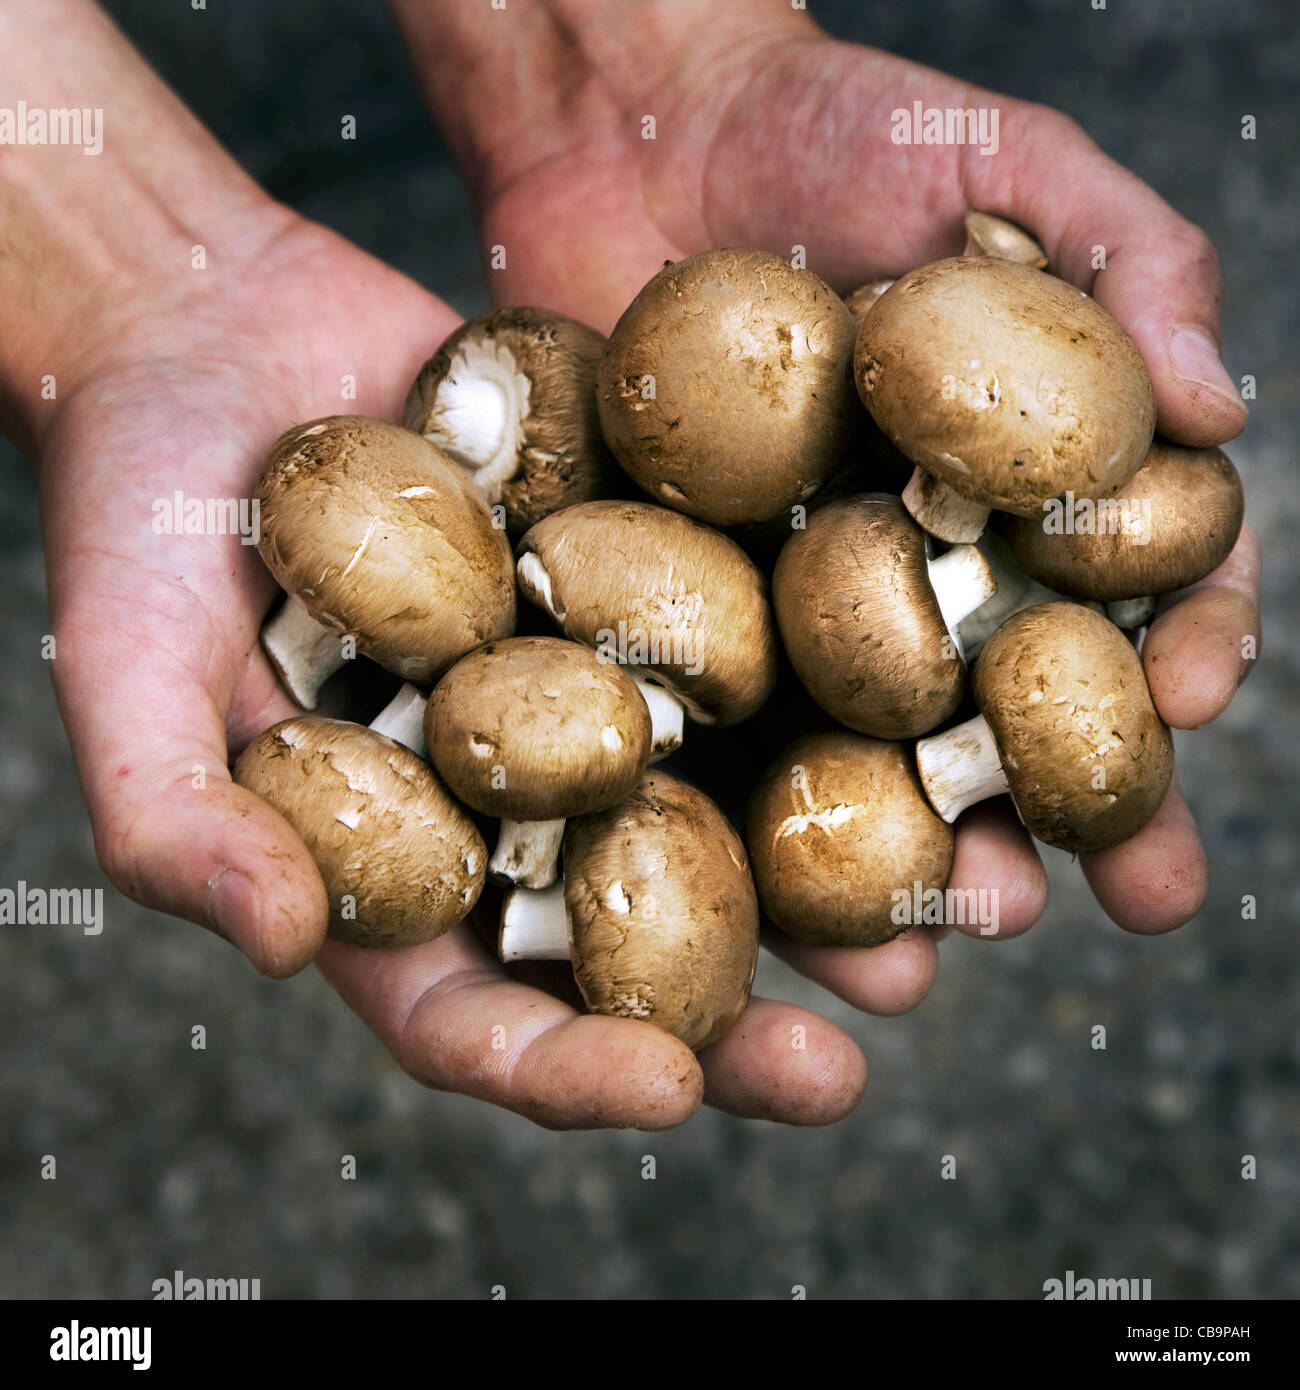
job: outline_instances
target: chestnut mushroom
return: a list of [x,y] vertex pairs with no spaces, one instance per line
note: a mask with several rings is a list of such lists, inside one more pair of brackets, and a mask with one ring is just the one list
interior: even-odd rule
[[323,878],[330,905],[329,937],[363,946],[392,947],[415,945],[437,937],[462,920],[474,908],[484,884],[487,854],[482,838],[466,811],[450,796],[421,755],[424,698],[409,684],[369,727],[313,715],[291,716],[262,733],[247,746],[234,765],[234,779],[276,808],[303,839]]
[[936,560],[927,560],[926,538],[895,495],[865,494],[828,504],[810,515],[805,529],[793,533],[780,553],[772,581],[773,604],[784,647],[803,685],[823,709],[853,730],[883,738],[913,737],[934,729],[957,709],[966,688],[966,670],[956,624],[990,598],[995,588],[991,571],[976,546],[957,545]]
[[680,740],[682,706],[699,723],[723,725],[738,723],[755,712],[769,696],[776,681],[776,636],[762,575],[736,543],[715,530],[678,513],[643,502],[597,501],[566,509],[539,522],[521,540],[517,571],[521,596],[546,611],[565,635],[636,669],[652,683],[641,688],[650,705],[656,746]]
[[990,637],[975,667],[972,685],[980,715],[916,744],[917,765],[928,798],[948,823],[975,802],[1009,791],[1024,826],[1039,840],[1072,853],[1108,848],[1130,837],[1151,819],[1164,799],[1174,769],[1171,734],[1154,709],[1138,653],[1118,629],[1103,616],[1072,602],[1034,606],[1012,616]]
[[951,543],[976,541],[992,508],[1027,516],[1038,515],[1043,502],[1067,491],[1089,499],[1110,494],[1126,483],[1140,466],[1154,435],[1155,409],[1152,385],[1142,355],[1117,322],[1084,292],[1033,267],[996,258],[965,256],[938,261],[901,276],[861,320],[853,367],[860,395],[878,426],[917,467],[903,500],[922,528]]
[[946,888],[954,856],[954,831],[933,811],[922,790],[913,758],[898,744],[838,731],[805,735],[781,753],[764,773],[751,797],[746,816],[746,839],[760,900],[768,917],[787,935],[812,945],[874,947],[892,939],[912,924],[897,913],[897,894]]
[[516,604],[510,545],[504,531],[495,528],[481,495],[452,461],[415,433],[384,421],[360,416],[334,416],[297,426],[280,437],[271,451],[255,494],[261,509],[260,554],[288,596],[280,612],[263,627],[262,645],[290,695],[304,708],[315,708],[320,685],[346,662],[340,637],[354,635],[357,650],[404,679],[426,684],[467,650],[513,632]]
[[1007,516],[999,526],[1014,559],[1031,577],[1069,597],[1104,602],[1118,626],[1135,626],[1150,616],[1156,596],[1189,586],[1221,565],[1235,545],[1243,523],[1244,497],[1238,472],[1221,448],[1186,448],[1157,438],[1140,469],[1124,488],[1124,496],[1093,501],[1070,499],[1045,503],[1043,512],[1034,518]]
[[657,503],[717,525],[763,521],[813,495],[841,463],[861,417],[850,376],[856,321],[841,299],[815,274],[765,250],[718,249],[669,263],[640,291],[612,332],[598,371],[598,407],[606,441],[626,473]]
[[651,716],[635,682],[620,667],[584,645],[559,638],[529,635],[487,644],[462,659],[443,676],[429,698],[423,725],[431,762],[456,796],[475,811],[502,820],[498,842],[488,867],[495,877],[531,888],[544,888],[555,881],[560,844],[567,818],[598,811],[625,800],[639,782],[651,753]]
[[472,318],[453,332],[421,370],[407,397],[403,422],[461,465],[492,506],[502,506],[508,531],[516,535],[555,510],[607,495],[616,468],[602,438],[595,397],[596,368],[607,340],[600,333],[558,313],[530,307],[506,307]]
[[546,890],[512,889],[501,914],[500,953],[502,960],[571,960],[578,985],[591,1012],[649,1021],[698,1051],[719,1039],[736,1023],[748,1001],[758,953],[758,905],[744,845],[721,812],[704,793],[657,768],[647,772],[630,798],[613,808],[569,821],[564,835],[564,882]]

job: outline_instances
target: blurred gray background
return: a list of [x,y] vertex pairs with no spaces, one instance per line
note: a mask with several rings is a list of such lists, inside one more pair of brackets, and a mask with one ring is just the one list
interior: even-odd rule
[[[1247,433],[1232,447],[1266,551],[1264,659],[1224,719],[1179,743],[1180,776],[1209,848],[1215,881],[1206,909],[1186,930],[1161,939],[1130,939],[1106,921],[1068,860],[1048,850],[1054,901],[1033,933],[1003,945],[949,938],[935,992],[919,1012],[898,1021],[859,1017],[765,958],[758,988],[824,1010],[864,1045],[872,1086],[855,1115],[828,1130],[792,1131],[704,1112],[674,1133],[552,1134],[474,1102],[426,1092],[404,1077],[313,971],[285,985],[262,982],[218,940],[106,894],[108,926],[99,939],[53,929],[0,929],[0,1296],[142,1297],[169,1271],[261,1278],[263,1297],[485,1297],[499,1283],[514,1297],[786,1297],[800,1283],[815,1297],[1040,1297],[1044,1279],[1065,1274],[1151,1278],[1155,1297],[1280,1297],[1300,1294],[1297,901],[1295,474],[1300,218],[1296,96],[1300,33],[1284,0],[1115,3],[1101,16],[1084,0],[812,2],[823,25],[1009,93],[1062,106],[1219,243],[1226,269],[1225,357],[1233,374],[1255,373],[1260,395]],[[151,60],[270,191],[402,268],[469,314],[487,304],[468,206],[422,107],[394,29],[379,3],[218,0],[198,22],[187,4],[118,0],[109,7]],[[16,453],[0,443],[5,738],[0,743],[0,883],[103,884],[38,643],[47,626],[34,479]],[[368,138],[340,154],[339,111],[355,111]],[[339,1181],[339,1154],[357,1154],[360,1179]],[[58,1155],[58,1182],[39,1181],[41,1154]],[[1239,139],[1242,114],[1258,116],[1258,142]],[[1241,921],[1241,895],[1256,895],[1259,920]],[[957,1156],[958,1181],[940,1181],[942,1155]],[[208,1051],[190,1051],[190,1028],[207,1026]],[[641,1180],[641,1155],[657,1156],[658,1180]],[[1258,1180],[1241,1180],[1242,1155],[1257,1156]],[[1108,1028],[1108,1050],[1089,1047],[1095,1024]]]

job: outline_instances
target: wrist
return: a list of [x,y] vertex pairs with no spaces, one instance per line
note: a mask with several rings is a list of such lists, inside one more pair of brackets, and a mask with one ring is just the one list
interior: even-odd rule
[[[0,260],[0,425],[33,455],[58,402],[76,391],[77,384],[173,314],[179,338],[188,330],[184,309],[226,283],[293,216],[269,199],[153,74],[98,9],[79,0],[48,0],[38,9],[0,9],[0,107],[13,114],[0,155],[0,224],[6,232]],[[82,145],[16,142],[17,115],[72,109],[84,115]]]

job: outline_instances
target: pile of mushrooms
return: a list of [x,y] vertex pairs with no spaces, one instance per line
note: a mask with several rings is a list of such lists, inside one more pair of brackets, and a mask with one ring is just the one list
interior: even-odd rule
[[[238,758],[234,776],[277,808],[304,839],[327,885],[333,937],[360,947],[396,948],[429,940],[469,919],[489,878],[504,887],[494,933],[502,961],[567,960],[589,1010],[653,1023],[700,1049],[720,1039],[747,1007],[761,921],[805,944],[873,949],[903,931],[895,901],[948,886],[960,813],[987,797],[1006,795],[1033,836],[1075,854],[1121,843],[1155,815],[1173,777],[1172,738],[1153,706],[1136,644],[1159,596],[1193,584],[1226,558],[1242,525],[1242,485],[1225,454],[1155,439],[1152,384],[1134,343],[1095,300],[1052,274],[1036,240],[996,216],[969,213],[964,253],[840,295],[813,273],[759,248],[716,249],[662,267],[635,298],[609,337],[543,308],[507,307],[468,321],[433,352],[410,388],[402,424],[345,415],[294,426],[272,446],[256,494],[262,506],[261,556],[287,596],[261,633],[265,655],[305,711],[355,655],[406,682],[370,726],[304,712],[261,733]],[[732,759],[719,787],[716,730],[745,723],[747,772]],[[778,709],[773,692],[798,684],[808,701]],[[880,462],[889,456],[913,467],[906,485]]]

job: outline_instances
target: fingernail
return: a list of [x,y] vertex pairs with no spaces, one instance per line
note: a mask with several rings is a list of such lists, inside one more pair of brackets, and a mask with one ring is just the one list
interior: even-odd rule
[[224,869],[211,880],[209,916],[213,931],[232,944],[238,946],[251,935],[253,941],[258,941],[259,907],[256,891],[251,881],[244,874]]
[[1202,385],[1239,403],[1240,395],[1220,360],[1218,348],[1209,336],[1198,328],[1183,326],[1173,330],[1169,344],[1169,358],[1178,378]]

